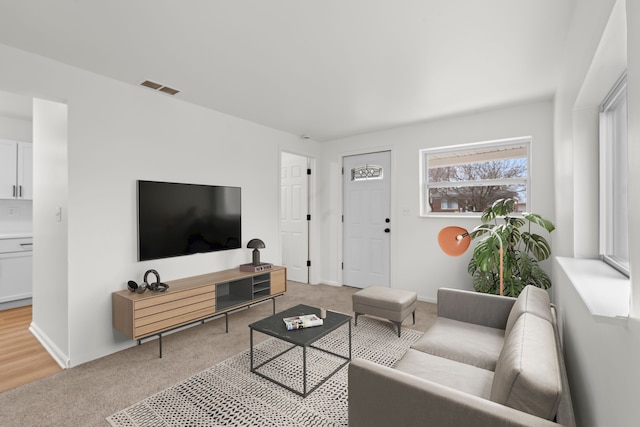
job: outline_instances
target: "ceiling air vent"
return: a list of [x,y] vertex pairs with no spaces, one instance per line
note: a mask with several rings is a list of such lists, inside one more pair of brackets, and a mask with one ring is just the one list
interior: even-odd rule
[[141,85],[151,89],[165,93],[171,95],[175,95],[181,91],[152,81],[146,80],[141,83]]
[[157,89],[161,92],[168,93],[166,94],[173,95],[179,93],[179,90],[174,89],[166,86],[164,86],[159,89]]
[[148,80],[145,80],[145,81],[141,83],[141,85],[152,89],[157,90],[162,87],[162,85]]

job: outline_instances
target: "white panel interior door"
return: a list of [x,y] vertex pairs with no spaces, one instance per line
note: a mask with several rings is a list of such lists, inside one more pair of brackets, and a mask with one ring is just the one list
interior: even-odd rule
[[390,151],[343,157],[343,207],[344,211],[343,230],[343,284],[360,288],[372,286],[390,286]]
[[308,269],[307,262],[309,258],[308,249],[308,241],[309,237],[307,216],[308,210],[308,189],[307,158],[287,153],[282,153],[281,162],[281,205],[280,209],[281,219],[281,237],[283,252],[282,256],[283,264],[287,269],[287,279],[308,284]]

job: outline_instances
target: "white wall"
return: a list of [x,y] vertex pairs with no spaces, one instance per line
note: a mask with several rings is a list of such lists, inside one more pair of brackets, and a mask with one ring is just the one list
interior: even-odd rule
[[[69,300],[68,271],[69,267],[68,246],[68,151],[68,109],[66,104],[39,99],[33,101],[34,121],[34,153],[33,157],[34,173],[34,207],[33,228],[34,240],[33,263],[33,310],[31,330],[61,366],[66,367],[69,363],[70,348],[69,325]],[[58,209],[61,215],[57,217]]]
[[29,120],[19,119],[10,117],[0,116],[0,139],[6,139],[27,142],[32,142],[32,122]]
[[[32,227],[32,201],[24,200],[0,200],[0,233],[31,233]],[[15,213],[17,208],[17,214]]]
[[[625,64],[611,55],[619,52],[622,44],[628,59],[629,179],[632,184],[640,179],[640,153],[637,142],[640,135],[640,9],[636,1],[618,0],[617,8],[626,6],[626,33],[618,31],[624,26],[624,14],[621,22],[616,21],[612,25],[618,36],[612,37],[605,28],[614,8],[615,0],[597,2],[576,2],[572,27],[555,106],[555,188],[557,228],[552,242],[558,256],[595,258],[598,253],[597,241],[598,229],[597,145],[598,137],[597,110],[599,104],[625,68]],[[578,426],[622,426],[636,425],[640,415],[637,398],[640,393],[640,330],[637,307],[629,319],[598,317],[590,312],[573,285],[569,276],[560,268],[554,268],[554,301],[560,309],[563,327],[565,355]],[[638,236],[640,232],[634,213],[640,208],[640,189],[630,184],[629,205],[629,236]],[[632,293],[638,296],[640,285],[633,273],[640,269],[640,247],[636,239],[630,238],[630,256]]]
[[[438,288],[444,286],[472,290],[471,276],[465,271],[472,252],[457,258],[448,257],[438,248],[437,235],[440,229],[448,225],[457,225],[471,229],[480,223],[479,218],[424,218],[419,216],[419,149],[525,136],[532,136],[531,187],[531,210],[553,220],[554,213],[552,161],[553,117],[551,100],[516,105],[392,129],[323,143],[323,168],[321,172],[326,184],[319,203],[320,215],[327,238],[323,242],[323,282],[341,284],[340,262],[342,249],[340,217],[342,213],[341,164],[343,155],[392,149],[391,286],[416,291],[422,300],[435,301]],[[550,268],[550,262],[545,267]]]
[[[147,269],[154,268],[167,280],[234,267],[250,260],[250,251],[246,249],[145,262],[136,262],[136,214],[135,185],[137,179],[147,179],[206,184],[242,186],[243,220],[243,248],[250,238],[259,237],[267,243],[262,257],[278,264],[281,258],[279,239],[279,161],[281,149],[317,156],[317,143],[186,103],[141,87],[125,84],[5,46],[0,45],[0,56],[5,64],[0,70],[0,88],[24,95],[65,102],[68,106],[68,204],[65,218],[68,230],[66,237],[50,235],[50,247],[67,248],[68,280],[68,318],[61,308],[51,329],[64,329],[68,320],[68,359],[71,367],[134,344],[111,327],[111,292],[125,288],[128,280],[140,280]],[[41,263],[35,266],[34,277],[43,277],[49,269]],[[65,339],[57,336],[48,337],[63,351],[67,346]],[[40,287],[47,286],[47,282],[35,282],[34,293]],[[37,246],[39,231],[35,230],[34,240]],[[51,217],[48,210],[42,215]]]
[[[627,14],[627,48],[628,108],[629,174],[629,182],[634,183],[640,182],[640,139],[640,4],[636,1],[628,0],[626,4]],[[630,267],[633,272],[640,272],[640,239],[634,238],[629,240],[630,249]],[[634,318],[640,318],[640,281],[632,280],[632,291],[633,303],[631,311]],[[640,190],[636,184],[629,187],[633,190],[628,201],[629,212],[635,213],[640,212]],[[629,218],[629,236],[640,236],[640,225],[635,214]],[[636,361],[640,355],[636,353]]]

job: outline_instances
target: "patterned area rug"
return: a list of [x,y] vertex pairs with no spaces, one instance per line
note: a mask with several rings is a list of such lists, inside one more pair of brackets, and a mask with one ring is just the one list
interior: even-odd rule
[[[305,399],[249,371],[249,349],[180,383],[107,418],[108,422],[115,427],[200,426],[341,426],[348,425],[348,402],[347,379],[348,367],[346,365]],[[423,333],[402,327],[402,336],[398,338],[395,326],[388,322],[361,316],[357,326],[352,326],[352,358],[363,358],[391,367]],[[302,390],[302,349],[295,348],[265,365],[260,372],[275,377],[281,382],[297,390]],[[314,385],[341,363],[341,359],[320,351],[309,349],[307,353],[309,388]],[[338,354],[348,355],[348,324],[316,342],[316,346]],[[254,347],[254,357],[257,364],[291,346],[283,341],[272,338]]]

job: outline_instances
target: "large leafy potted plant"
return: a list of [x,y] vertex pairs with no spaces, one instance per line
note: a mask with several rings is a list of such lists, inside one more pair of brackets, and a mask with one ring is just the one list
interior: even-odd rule
[[[476,291],[481,292],[499,294],[499,272],[500,256],[498,236],[502,239],[504,253],[503,265],[504,295],[516,297],[526,285],[533,285],[545,289],[551,287],[551,280],[538,263],[551,256],[551,247],[543,236],[533,233],[531,229],[533,223],[550,233],[555,229],[554,223],[537,214],[527,213],[512,215],[516,208],[516,202],[510,198],[497,200],[483,211],[481,218],[482,223],[471,232],[472,239],[488,234],[488,236],[477,243],[468,266],[468,273],[473,276],[473,284]],[[487,230],[492,229],[495,233]]]

